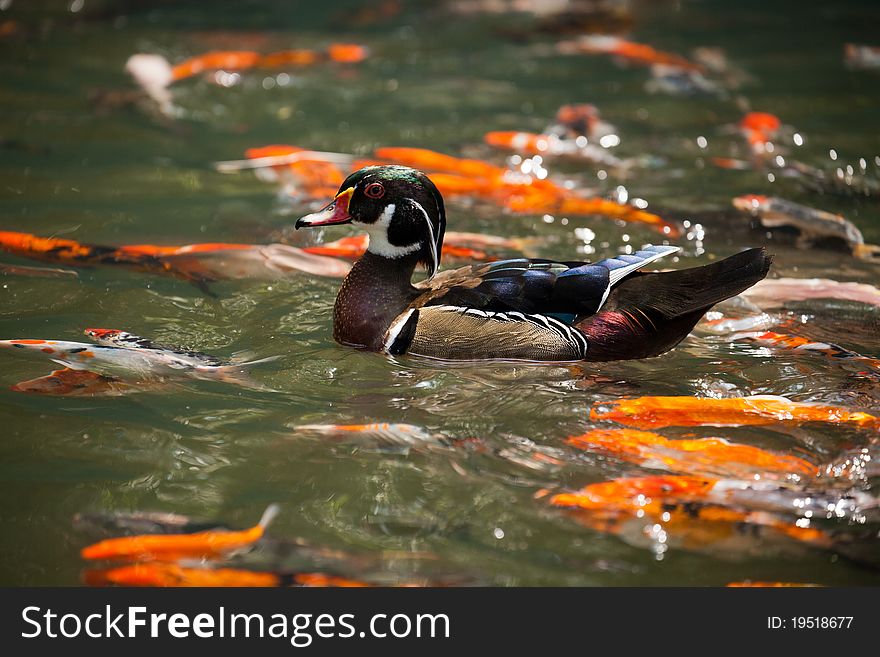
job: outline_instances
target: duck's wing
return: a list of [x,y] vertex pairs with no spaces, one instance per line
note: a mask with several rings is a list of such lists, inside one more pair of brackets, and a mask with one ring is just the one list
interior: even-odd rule
[[416,287],[424,291],[410,306],[416,308],[438,305],[451,306],[497,312],[516,312],[530,314],[552,314],[570,323],[576,319],[592,315],[602,307],[614,286],[628,276],[651,262],[680,250],[673,246],[649,246],[635,253],[617,256],[594,263],[564,262],[521,258],[462,268],[441,273]]
[[394,321],[384,336],[384,352],[394,355],[406,353],[449,360],[509,359],[535,361],[571,361],[585,358],[588,350],[587,338],[577,329],[548,315],[520,313],[516,311],[496,312],[458,306],[432,305],[407,310]]

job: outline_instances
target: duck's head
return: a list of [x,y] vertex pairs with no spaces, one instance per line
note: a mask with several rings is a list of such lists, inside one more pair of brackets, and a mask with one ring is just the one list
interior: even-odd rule
[[424,173],[407,166],[368,166],[350,175],[342,184],[334,200],[322,210],[300,218],[296,223],[296,228],[334,225],[350,223],[365,229],[370,236],[368,252],[391,259],[413,256],[426,267],[430,276],[435,274],[439,266],[446,221],[443,200],[437,188]]

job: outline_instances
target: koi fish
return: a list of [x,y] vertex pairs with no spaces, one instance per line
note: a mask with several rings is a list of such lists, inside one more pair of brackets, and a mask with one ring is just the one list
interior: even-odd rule
[[147,587],[289,587],[293,586],[310,587],[368,587],[373,585],[368,583],[321,572],[307,573],[279,573],[229,568],[188,567],[175,564],[158,562],[159,563],[141,563],[101,570],[89,570],[84,573],[84,582],[92,586],[105,586],[109,585]]
[[220,366],[224,363],[219,358],[205,353],[157,344],[148,339],[117,329],[93,328],[86,328],[83,333],[97,344],[103,346],[152,351],[168,351],[180,357],[181,360],[190,363],[194,366],[204,366],[215,367]]
[[550,500],[550,505],[571,511],[578,521],[595,530],[620,536],[626,542],[640,546],[651,546],[659,558],[671,546],[692,550],[726,550],[740,552],[757,536],[765,540],[790,540],[825,549],[832,547],[833,542],[828,534],[805,523],[797,524],[763,511],[752,511],[729,507],[730,492],[744,490],[758,486],[754,482],[715,479],[678,475],[667,475],[618,479],[589,485],[577,492],[555,494]]
[[842,407],[804,402],[796,402],[780,396],[760,395],[746,397],[717,399],[682,396],[651,396],[607,402],[596,402],[591,410],[590,417],[592,421],[609,420],[637,428],[660,428],[670,426],[735,426],[783,424],[799,424],[807,422],[822,422],[834,424],[851,424],[861,428],[880,429],[880,418],[864,412],[850,411]]
[[307,253],[295,247],[281,244],[258,245],[227,243],[207,243],[178,246],[134,245],[112,246],[81,243],[73,240],[58,238],[44,238],[27,233],[0,231],[0,249],[21,256],[44,261],[82,267],[117,265],[140,271],[174,276],[190,282],[207,291],[207,283],[228,279],[259,278],[274,279],[294,271],[344,278],[351,267],[348,263],[332,258]]
[[703,72],[704,68],[699,64],[693,62],[679,55],[658,50],[649,45],[632,42],[618,37],[606,35],[585,35],[575,40],[560,42],[557,47],[558,51],[564,54],[599,54],[610,55],[632,63],[643,65],[662,64],[688,71]]
[[[195,352],[162,348],[130,347],[125,348],[67,341],[32,339],[0,340],[0,348],[15,350],[47,356],[52,360],[72,369],[106,369],[112,372],[129,373],[152,376],[185,375],[204,380],[216,380],[261,389],[261,385],[245,376],[242,370],[277,359],[273,357],[233,364],[222,364],[213,357]],[[64,375],[65,382],[69,382],[70,375]],[[108,384],[116,381],[103,381]]]
[[175,561],[186,558],[219,558],[230,552],[251,546],[263,537],[266,528],[280,511],[278,505],[272,504],[267,508],[258,524],[248,529],[238,531],[218,529],[186,534],[148,534],[108,539],[88,546],[81,550],[81,556],[88,560],[130,560]]
[[845,63],[849,68],[858,69],[876,69],[880,68],[880,47],[848,43],[844,45]]
[[815,477],[818,473],[818,467],[805,460],[794,456],[776,454],[754,446],[732,443],[722,438],[708,438],[672,440],[656,433],[627,429],[596,430],[568,438],[565,443],[579,449],[609,454],[644,467],[713,478],[747,479],[757,476],[784,481]]
[[784,226],[796,228],[800,233],[799,244],[811,244],[823,239],[834,239],[842,241],[856,256],[868,256],[878,248],[865,245],[863,236],[857,227],[841,215],[812,208],[779,198],[750,194],[733,198],[733,206],[740,211],[747,212],[758,218],[764,227],[775,228]]
[[664,64],[653,64],[650,69],[651,79],[644,86],[649,93],[662,93],[675,96],[710,96],[723,97],[727,95],[725,89],[696,70],[683,69],[679,66]]
[[[781,323],[781,317],[762,313],[736,319],[725,319],[723,314],[709,312],[699,326],[702,330],[719,335],[750,331],[765,331]],[[710,315],[718,315],[717,318]]]
[[52,372],[48,375],[33,379],[20,382],[10,386],[10,390],[16,392],[62,396],[119,396],[143,390],[143,386],[136,386],[117,377],[98,373],[87,370],[75,369],[66,367]]
[[807,338],[777,333],[770,331],[757,331],[736,333],[729,338],[734,341],[746,341],[762,345],[794,351],[811,353],[841,361],[849,361],[858,366],[868,367],[876,373],[880,373],[880,359],[862,355],[832,343],[815,342]]
[[602,120],[598,108],[591,104],[568,104],[560,107],[555,118],[555,123],[547,127],[546,134],[554,134],[561,137],[574,137],[583,136],[589,139],[597,140],[604,136],[617,133],[617,128],[613,125]]
[[880,289],[868,284],[852,282],[841,282],[825,279],[776,278],[778,279],[764,279],[739,295],[751,302],[770,307],[780,306],[787,301],[800,301],[826,298],[858,302],[880,307]]
[[141,53],[130,56],[124,68],[144,90],[151,97],[166,111],[171,110],[171,96],[167,89],[172,84],[205,72],[214,71],[241,71],[256,68],[301,67],[327,61],[342,63],[358,63],[370,54],[365,47],[354,44],[336,43],[322,51],[299,49],[280,51],[264,55],[253,51],[215,51],[191,58],[174,65],[161,55]]
[[748,170],[753,168],[753,164],[751,162],[735,158],[719,157],[710,157],[710,162],[719,168],[731,170]]
[[503,177],[505,169],[481,160],[459,158],[426,149],[406,147],[381,147],[374,150],[375,157],[426,171],[452,173],[468,177],[485,178],[490,179]]
[[215,530],[222,528],[218,523],[196,520],[184,515],[166,512],[134,511],[135,512],[79,513],[73,517],[72,525],[78,530],[107,535],[118,534],[122,532],[138,534],[176,534]]
[[562,138],[552,134],[543,135],[534,133],[510,131],[495,131],[484,134],[484,142],[493,147],[531,155],[541,155],[547,157],[562,157],[582,160],[612,168],[623,168],[632,162],[611,155],[605,148],[588,143],[585,137],[577,139]]
[[739,122],[738,127],[740,132],[750,145],[755,153],[762,154],[769,150],[766,145],[776,140],[783,125],[778,117],[772,114],[764,112],[748,112]]

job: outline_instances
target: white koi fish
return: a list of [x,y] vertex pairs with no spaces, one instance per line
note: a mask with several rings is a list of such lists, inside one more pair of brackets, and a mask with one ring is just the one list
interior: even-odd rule
[[231,364],[222,364],[212,357],[194,352],[178,351],[162,348],[133,347],[127,348],[59,340],[23,339],[0,340],[0,348],[45,355],[55,362],[70,368],[106,371],[156,377],[181,375],[204,380],[218,380],[251,387],[262,388],[261,384],[251,381],[241,370],[278,358],[271,357],[253,361]]

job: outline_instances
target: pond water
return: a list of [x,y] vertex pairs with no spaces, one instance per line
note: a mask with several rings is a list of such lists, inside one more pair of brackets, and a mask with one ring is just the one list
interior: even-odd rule
[[[646,395],[736,396],[770,394],[880,414],[877,378],[859,376],[833,359],[744,345],[699,331],[658,359],[568,366],[497,363],[446,364],[358,352],[333,343],[330,318],[339,280],[296,273],[277,281],[227,281],[211,285],[212,296],[176,278],[109,267],[80,270],[78,279],[0,275],[0,337],[80,340],[85,327],[115,327],[224,357],[242,353],[281,358],[251,371],[267,391],[187,378],[119,397],[64,397],[13,392],[9,386],[55,369],[49,361],[0,351],[0,583],[7,585],[77,585],[83,573],[79,549],[99,537],[72,521],[77,514],[164,511],[246,528],[272,503],[282,506],[269,534],[317,547],[317,552],[258,550],[237,562],[260,570],[322,570],[381,583],[417,581],[498,585],[719,585],[742,580],[794,581],[832,585],[879,584],[875,515],[855,524],[849,516],[823,525],[836,539],[821,547],[755,535],[723,549],[707,538],[664,550],[580,523],[541,494],[658,472],[642,465],[566,446],[565,439],[611,423],[589,420],[593,403]],[[669,267],[693,266],[762,244],[776,255],[771,275],[878,283],[880,266],[833,250],[805,249],[771,238],[731,210],[731,198],[748,193],[774,195],[845,215],[860,227],[867,243],[880,243],[878,198],[826,195],[762,170],[728,170],[710,166],[709,155],[745,157],[741,138],[727,130],[748,109],[772,112],[803,139],[791,157],[830,170],[865,159],[869,176],[878,173],[880,72],[845,68],[843,44],[876,42],[880,6],[875,3],[729,2],[722,0],[608,3],[632,16],[628,39],[684,55],[701,46],[719,47],[748,78],[726,97],[666,95],[645,90],[649,71],[601,56],[557,55],[551,44],[569,36],[534,30],[540,19],[510,10],[476,12],[481,3],[378,3],[240,2],[209,10],[203,2],[0,2],[0,19],[16,23],[1,40],[0,229],[102,244],[268,243],[308,210],[250,174],[223,175],[211,163],[240,158],[247,147],[278,143],[363,155],[381,145],[422,147],[504,163],[505,156],[480,145],[487,130],[542,130],[563,103],[592,102],[619,131],[619,157],[652,156],[658,164],[619,176],[590,165],[548,164],[548,168],[604,195],[621,186],[665,216],[691,222]],[[108,107],[92,102],[95,90],[135,89],[123,66],[133,52],[161,53],[173,61],[211,50],[275,50],[326,46],[332,40],[365,44],[372,55],[356,66],[318,65],[293,71],[247,71],[229,88],[198,77],[173,87],[178,116],[169,120],[135,107]],[[542,239],[533,255],[566,260],[603,257],[660,237],[647,227],[601,218],[509,214],[496,207],[448,201],[449,229]],[[826,465],[859,448],[877,456],[877,430],[808,423],[802,426],[671,428],[660,432],[671,438],[718,436]],[[807,300],[789,306],[804,335],[878,358],[878,307]],[[391,447],[369,439],[335,440],[295,429],[299,424],[407,423],[446,437],[454,446]],[[289,235],[301,247],[349,234],[343,230]],[[876,504],[875,475],[854,482],[867,507]],[[3,264],[35,265],[19,256],[0,254]]]

